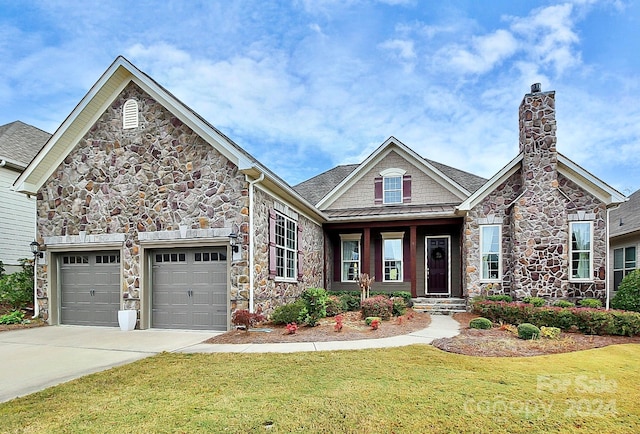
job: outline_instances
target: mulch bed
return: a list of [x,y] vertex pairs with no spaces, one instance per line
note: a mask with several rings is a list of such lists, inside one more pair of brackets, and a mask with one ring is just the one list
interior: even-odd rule
[[[287,334],[286,326],[265,323],[247,332],[243,330],[233,330],[209,339],[205,343],[223,344],[270,343],[313,342],[342,341],[381,338],[402,335],[426,328],[430,322],[430,316],[425,313],[416,312],[409,308],[404,316],[386,321],[382,321],[377,330],[372,330],[370,326],[366,325],[360,312],[343,312],[343,328],[339,333],[334,330],[335,318],[331,317],[321,319],[318,326],[312,327],[300,326],[295,334]],[[258,331],[261,329],[270,329],[271,332]]]
[[432,345],[444,351],[474,356],[495,357],[521,357],[570,352],[602,347],[610,345],[631,343],[640,344],[640,336],[631,337],[617,336],[604,336],[586,335],[578,333],[568,333],[562,332],[558,339],[522,340],[512,333],[495,327],[489,330],[472,329],[468,328],[469,321],[479,316],[471,313],[461,313],[453,315],[455,319],[461,323],[462,328],[460,334],[452,338],[444,338],[433,341]]

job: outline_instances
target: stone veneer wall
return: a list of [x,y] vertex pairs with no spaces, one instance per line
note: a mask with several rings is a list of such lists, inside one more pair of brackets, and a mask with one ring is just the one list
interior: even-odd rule
[[298,298],[305,289],[313,287],[323,287],[324,280],[323,261],[324,238],[322,226],[315,223],[298,212],[298,226],[302,228],[301,238],[299,239],[303,252],[303,275],[300,281],[288,281],[269,278],[269,210],[273,208],[276,201],[283,205],[285,202],[279,201],[263,190],[258,185],[255,189],[254,204],[254,226],[253,233],[255,237],[254,252],[254,273],[255,280],[254,303],[256,309],[261,308],[265,314],[270,314],[275,307],[291,302]]
[[[520,107],[520,151],[523,155],[520,169],[467,214],[465,221],[466,288],[469,296],[491,293],[509,293],[519,299],[529,295],[552,298],[582,298],[586,297],[605,298],[606,259],[606,205],[558,172],[558,160],[556,145],[555,92],[538,92],[526,95]],[[593,258],[594,275],[589,283],[570,281],[569,245],[570,241],[569,221],[593,220]],[[479,227],[481,223],[490,224],[502,224],[503,278],[500,284],[480,283],[480,258]],[[515,200],[513,206],[506,206]]]
[[[235,226],[246,229],[248,218],[248,191],[244,176],[237,167],[136,85],[130,83],[86,134],[38,192],[37,208],[38,216],[38,233],[41,241],[44,237],[76,235],[85,230],[87,235],[120,233],[125,236],[121,257],[123,264],[122,294],[125,308],[140,308],[140,262],[138,234],[142,232],[165,231],[177,231],[181,225],[191,229],[225,228]],[[122,130],[122,105],[131,97],[139,103],[140,127],[133,129]],[[233,285],[246,281],[246,245],[241,249],[243,261],[234,262],[231,267]],[[44,316],[48,317],[48,283],[45,278],[46,270],[41,266],[39,293]],[[246,295],[235,286],[231,290],[231,299],[242,298]]]

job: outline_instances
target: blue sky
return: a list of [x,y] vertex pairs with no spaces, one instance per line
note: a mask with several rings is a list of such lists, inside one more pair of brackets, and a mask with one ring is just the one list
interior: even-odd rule
[[20,120],[53,133],[118,54],[122,54],[288,182],[295,184],[339,164],[360,162],[390,136],[394,136],[423,156],[489,178],[518,153],[517,109],[523,96],[534,82],[542,83],[542,90],[556,90],[559,151],[625,194],[640,189],[640,2],[623,0],[515,1],[511,0],[471,1],[365,0],[225,1],[16,1],[0,0],[0,124]]

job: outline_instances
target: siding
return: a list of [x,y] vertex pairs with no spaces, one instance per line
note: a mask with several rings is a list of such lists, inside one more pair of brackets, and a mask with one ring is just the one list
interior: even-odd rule
[[328,207],[328,209],[368,208],[374,206],[374,179],[379,176],[381,171],[390,168],[397,168],[405,170],[407,175],[411,175],[412,179],[411,205],[422,205],[459,203],[462,201],[421,170],[411,164],[395,152],[390,152],[382,161],[377,164],[367,173],[362,176],[347,192]]
[[32,257],[29,245],[33,240],[35,235],[35,198],[29,198],[22,194],[11,191],[10,187],[20,173],[0,167],[0,261],[7,265],[18,265],[18,259]]

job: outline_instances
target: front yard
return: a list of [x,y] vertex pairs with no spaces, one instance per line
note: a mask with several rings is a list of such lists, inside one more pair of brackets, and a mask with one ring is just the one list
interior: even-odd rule
[[0,405],[0,432],[349,432],[357,433],[476,432],[507,433],[558,432],[640,432],[640,394],[639,345],[628,344],[557,355],[520,358],[479,358],[443,352],[430,346],[415,346],[378,350],[277,354],[164,354],[84,378]]

